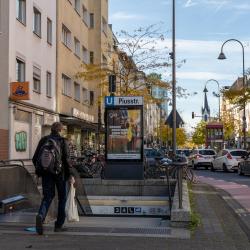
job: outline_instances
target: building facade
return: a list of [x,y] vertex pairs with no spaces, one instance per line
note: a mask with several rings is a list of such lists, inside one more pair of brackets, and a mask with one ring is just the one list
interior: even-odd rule
[[102,66],[102,64],[107,64],[110,59],[109,53],[107,50],[108,47],[113,48],[112,41],[112,32],[108,23],[108,1],[96,0],[58,0],[57,31],[57,110],[60,115],[60,119],[65,126],[65,136],[69,138],[76,147],[78,154],[83,148],[90,147],[96,147],[98,143],[97,138],[99,131],[98,123],[102,123],[99,117],[103,117],[103,112],[99,105],[102,92],[98,79],[87,80],[75,76],[84,70],[83,65],[89,65]]
[[[38,142],[42,136],[49,133],[51,124],[60,119],[56,113],[56,100],[55,96],[56,88],[56,7],[56,1],[44,0],[25,0],[9,1],[1,0],[0,17],[0,27],[1,30],[0,41],[1,59],[0,57],[1,92],[0,96],[1,100],[0,129],[0,136],[3,137],[3,142],[0,147],[0,159],[9,158],[14,159],[23,158],[31,158]],[[13,89],[9,88],[16,82],[17,89],[15,93],[22,93],[23,89],[22,83],[26,81],[28,100],[21,100],[13,94]]]

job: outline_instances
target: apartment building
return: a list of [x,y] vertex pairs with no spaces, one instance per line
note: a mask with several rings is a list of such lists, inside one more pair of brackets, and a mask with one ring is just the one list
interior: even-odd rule
[[[231,104],[230,103],[226,98],[222,98],[222,116],[224,116],[228,117],[228,116],[232,117],[232,121],[234,122],[235,130],[231,137],[231,141],[234,141],[235,145],[236,146],[240,148],[243,144],[243,133],[242,135],[243,127],[243,109],[241,109],[235,105]],[[245,107],[246,121],[247,141],[247,148],[249,148],[250,144],[250,138],[248,135],[248,131],[250,131],[250,104],[248,103],[247,102]],[[238,79],[234,81],[229,90],[239,90],[243,88],[243,79],[244,78],[240,77]]]
[[59,120],[56,110],[55,86],[56,78],[56,1],[44,0],[0,0],[0,49],[1,53],[0,62],[0,106],[1,110],[0,117],[0,135],[1,139],[0,148],[0,159],[7,159],[5,158],[18,159],[31,158],[39,140],[45,134],[49,133],[51,124],[55,121]]
[[[57,62],[57,110],[60,115],[60,119],[65,125],[65,136],[69,138],[76,147],[78,152],[80,152],[82,145],[95,146],[97,142],[98,124],[98,117],[103,116],[102,109],[98,108],[98,101],[102,93],[99,80],[86,81],[75,76],[83,70],[82,65],[87,64],[92,64],[97,65],[108,64],[109,55],[106,49],[109,43],[112,49],[112,33],[108,24],[108,1],[98,0],[57,0],[57,6]],[[111,38],[111,43],[107,42]]]

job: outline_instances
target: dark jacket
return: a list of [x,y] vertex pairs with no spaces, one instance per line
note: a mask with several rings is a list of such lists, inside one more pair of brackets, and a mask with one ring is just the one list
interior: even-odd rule
[[[51,133],[50,135],[44,137],[40,140],[33,157],[32,160],[32,161],[35,167],[36,166],[38,159],[39,153],[41,148],[46,142],[49,138],[56,140],[61,149],[62,155],[62,177],[65,177],[63,178],[68,179],[70,175],[74,176],[73,172],[72,167],[70,160],[70,156],[69,151],[68,141],[64,138],[60,136],[61,135],[55,133]],[[43,174],[37,173],[38,176],[40,176]]]

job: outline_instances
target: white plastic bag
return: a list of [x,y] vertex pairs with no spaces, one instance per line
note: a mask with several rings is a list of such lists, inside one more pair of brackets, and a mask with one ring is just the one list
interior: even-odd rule
[[79,218],[77,206],[75,200],[75,189],[73,185],[74,184],[71,184],[70,189],[68,193],[66,204],[65,210],[66,214],[66,215],[68,222],[78,222],[79,220]]

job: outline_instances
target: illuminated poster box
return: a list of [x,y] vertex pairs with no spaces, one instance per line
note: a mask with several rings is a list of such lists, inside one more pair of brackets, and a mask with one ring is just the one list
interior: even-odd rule
[[105,101],[106,109],[106,160],[118,160],[129,161],[133,160],[138,161],[143,161],[143,97],[114,97],[106,97]]

